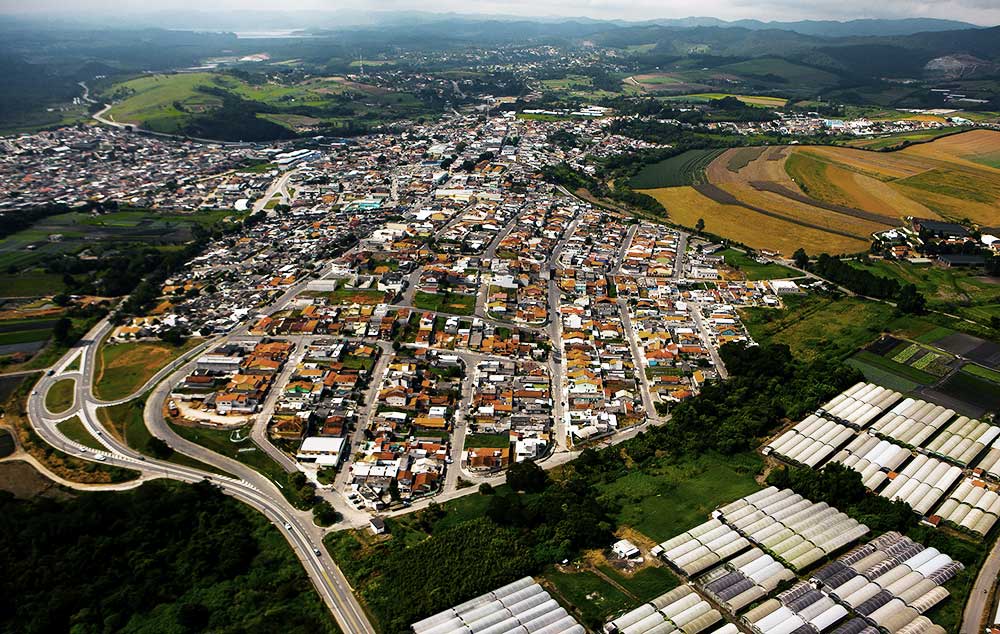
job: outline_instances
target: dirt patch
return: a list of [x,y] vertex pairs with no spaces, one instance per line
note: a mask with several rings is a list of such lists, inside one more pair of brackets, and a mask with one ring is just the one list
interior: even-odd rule
[[29,463],[18,460],[0,461],[0,491],[9,492],[19,499],[28,499],[40,496],[60,500],[74,497],[61,487],[41,474]]

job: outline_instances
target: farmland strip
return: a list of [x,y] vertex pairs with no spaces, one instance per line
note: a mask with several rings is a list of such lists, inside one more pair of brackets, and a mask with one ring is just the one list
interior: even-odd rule
[[790,223],[824,232],[861,240],[868,240],[866,237],[806,222],[798,219],[773,212],[745,203],[726,191],[712,184],[702,184],[693,186],[699,193],[721,204],[739,206],[764,215]]
[[893,226],[897,224],[896,220],[887,216],[818,200],[797,192],[779,183],[768,181],[750,181],[750,186],[759,191],[771,192],[796,201],[816,207],[884,225]]

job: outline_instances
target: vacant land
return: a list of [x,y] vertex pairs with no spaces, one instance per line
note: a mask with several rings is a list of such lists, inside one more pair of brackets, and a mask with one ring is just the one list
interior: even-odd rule
[[178,347],[164,342],[136,342],[112,344],[106,343],[101,346],[97,359],[96,379],[94,385],[94,392],[97,397],[106,400],[116,400],[130,396],[138,390],[163,367],[201,343],[199,339],[190,339]]
[[705,171],[706,167],[721,154],[723,150],[690,150],[681,154],[645,167],[631,180],[631,187],[641,189],[649,189],[667,187],[675,187],[702,183],[706,182]]
[[754,478],[763,466],[756,454],[724,457],[711,455],[673,460],[665,458],[653,467],[631,472],[623,477],[599,487],[603,495],[615,500],[622,506],[618,518],[620,525],[631,527],[657,543],[667,540],[704,521],[717,506],[749,494],[760,488]]
[[74,395],[76,384],[75,379],[63,379],[54,383],[46,394],[45,405],[49,412],[55,414],[59,414],[69,409],[74,404]]
[[722,255],[728,265],[739,270],[745,275],[746,279],[752,281],[788,278],[800,275],[798,271],[773,262],[762,264],[754,260],[744,252],[730,248],[717,253],[717,255]]
[[431,311],[464,315],[473,315],[477,296],[458,293],[447,292],[439,293],[428,293],[420,291],[415,293],[414,304],[417,308]]

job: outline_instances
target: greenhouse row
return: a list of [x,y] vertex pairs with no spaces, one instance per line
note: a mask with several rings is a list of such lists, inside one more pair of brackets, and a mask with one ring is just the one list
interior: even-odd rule
[[994,479],[1000,479],[1000,437],[991,444],[988,452],[979,462],[977,466]]
[[893,438],[907,445],[916,447],[922,445],[939,429],[955,416],[954,410],[918,399],[906,398],[894,407],[874,424],[871,428],[881,435]]
[[706,593],[731,612],[735,613],[747,606],[765,597],[782,583],[795,579],[794,573],[772,557],[756,547],[738,556],[725,565],[706,573],[699,581]]
[[990,531],[1000,515],[1000,493],[986,489],[984,483],[966,477],[936,512],[942,520],[984,536]]
[[777,454],[793,462],[813,468],[824,462],[855,434],[854,430],[835,422],[811,415],[802,421],[763,448],[764,455]]
[[795,632],[825,632],[849,614],[848,610],[805,582],[800,582],[771,600],[765,602],[749,611],[743,618],[752,629],[763,634],[791,634]]
[[870,529],[825,503],[814,503],[788,489],[779,490],[774,487],[770,487],[725,506],[717,512],[722,519],[752,542],[759,545],[795,570],[803,569],[867,534]]
[[891,500],[903,500],[915,511],[921,515],[926,515],[930,510],[962,475],[961,468],[924,455],[918,455],[897,474],[879,494]]
[[962,466],[967,466],[1000,436],[1000,428],[974,419],[970,419],[964,416],[960,416],[948,426],[926,446],[931,453]]
[[920,615],[950,595],[942,586],[962,570],[963,566],[935,548],[928,548],[895,532],[889,532],[846,554],[817,571],[812,577],[813,584],[843,606],[849,608],[869,623],[892,633],[906,630],[915,631],[937,631],[935,626]]
[[696,593],[690,585],[682,585],[650,601],[605,624],[604,631],[608,634],[700,634],[723,620],[722,614]]
[[712,519],[653,548],[650,552],[655,556],[660,556],[684,574],[689,576],[697,574],[729,558],[750,546],[750,542],[734,530],[717,519]]
[[829,419],[841,422],[857,429],[862,429],[878,417],[902,398],[900,393],[872,383],[859,382],[821,407],[818,413]]
[[865,432],[859,435],[833,458],[831,462],[838,462],[861,473],[864,486],[872,490],[877,489],[887,478],[887,471],[894,471],[912,456],[910,450],[885,440],[881,440]]
[[453,608],[414,623],[411,630],[416,634],[584,634],[584,628],[541,587],[528,576],[489,593],[482,595]]

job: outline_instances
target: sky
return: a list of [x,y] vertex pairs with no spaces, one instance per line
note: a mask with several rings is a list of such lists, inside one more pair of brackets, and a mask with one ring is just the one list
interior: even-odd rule
[[535,16],[588,17],[610,19],[640,20],[697,16],[710,16],[728,20],[746,18],[766,20],[836,19],[929,17],[959,20],[982,25],[1000,25],[1000,0],[433,0],[354,0],[347,2],[324,0],[283,0],[279,3],[269,0],[158,0],[154,3],[143,0],[0,0],[0,13],[58,12],[63,14],[77,12],[146,12],[152,7],[159,9],[230,10],[334,10],[338,9],[388,11],[407,10]]

